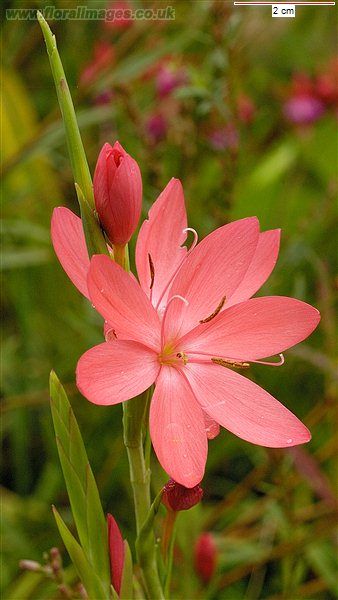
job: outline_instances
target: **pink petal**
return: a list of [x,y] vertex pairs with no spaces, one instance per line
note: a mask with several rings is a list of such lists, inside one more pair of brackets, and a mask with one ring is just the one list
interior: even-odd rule
[[185,260],[176,277],[169,293],[169,297],[179,295],[183,297],[190,303],[187,307],[183,302],[175,301],[168,308],[165,331],[166,339],[171,340],[181,336],[199,323],[200,320],[208,318],[219,306],[222,300],[231,296],[242,280],[251,261],[257,245],[259,233],[259,226],[257,218],[253,217],[233,222],[217,229],[198,244]]
[[191,488],[198,484],[203,477],[207,455],[207,442],[203,414],[189,387],[179,371],[170,367],[162,367],[160,374],[156,382],[156,386],[150,408],[150,431],[154,449],[163,468],[175,481],[186,487]]
[[213,439],[218,436],[220,432],[220,428],[219,424],[215,421],[205,412],[204,413],[205,430],[208,439]]
[[254,360],[278,354],[300,342],[310,335],[319,323],[320,317],[318,310],[303,302],[292,298],[274,296],[254,298],[233,306],[220,314],[208,323],[199,325],[179,342],[180,347],[184,352],[205,353],[213,357],[219,357],[243,360]]
[[89,349],[78,361],[76,372],[76,380],[78,389],[90,402],[100,405],[113,405],[135,397],[150,387],[156,378],[160,368],[156,353],[136,342],[123,340],[116,340],[112,342],[106,342]]
[[108,257],[103,255],[97,255],[92,258],[88,276],[88,287],[91,300],[96,309],[116,332],[117,338],[128,339],[140,342],[155,349],[159,349],[160,337],[160,324],[158,315],[135,279],[126,272]]
[[270,447],[287,447],[308,442],[311,438],[310,433],[297,417],[267,392],[251,381],[239,374],[219,365],[196,364],[189,363],[184,371],[195,395],[204,411],[221,425],[239,437],[254,444]]
[[117,594],[120,594],[120,590],[121,586],[124,563],[125,550],[122,536],[119,528],[114,518],[111,514],[107,514],[108,534],[109,554],[110,560],[111,582]]
[[224,308],[226,309],[233,305],[248,299],[256,293],[269,277],[276,263],[278,257],[280,241],[280,229],[276,229],[260,233],[255,253],[247,271],[238,287],[227,301]]
[[87,275],[90,263],[81,219],[75,215],[72,211],[64,207],[58,207],[54,209],[51,222],[51,236],[55,252],[63,268],[73,283],[83,295],[89,298],[87,283]]
[[146,294],[150,297],[151,278],[149,260],[149,254],[154,266],[154,280],[152,290],[152,303],[156,306],[165,288],[185,256],[187,249],[181,245],[186,241],[187,234],[183,231],[187,226],[187,222],[182,185],[178,179],[171,179],[149,211],[149,219],[144,221],[139,232],[136,248],[136,264],[140,283]]

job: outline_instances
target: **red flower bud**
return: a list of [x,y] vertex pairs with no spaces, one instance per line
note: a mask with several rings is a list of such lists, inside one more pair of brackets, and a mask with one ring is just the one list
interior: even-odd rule
[[209,532],[205,532],[200,535],[196,542],[194,556],[195,570],[204,583],[208,583],[214,575],[217,564],[217,549],[213,535]]
[[111,514],[107,514],[108,536],[108,541],[110,561],[111,581],[115,590],[119,595],[121,586],[124,563],[124,552],[125,554],[123,539],[118,526],[114,518]]
[[187,488],[171,479],[170,479],[163,489],[162,502],[169,510],[175,511],[188,510],[199,502],[203,496],[203,490],[198,484],[192,488]]
[[141,212],[142,196],[142,183],[140,171],[137,163],[122,147],[117,141],[113,147],[107,142],[103,147],[98,158],[94,175],[94,196],[96,209],[101,223],[108,237],[113,244],[124,246],[130,239],[137,226]]

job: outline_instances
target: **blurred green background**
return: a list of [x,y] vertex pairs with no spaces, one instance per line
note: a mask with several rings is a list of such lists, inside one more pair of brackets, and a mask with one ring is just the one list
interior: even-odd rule
[[[172,175],[181,179],[185,190],[190,225],[203,237],[214,228],[236,218],[258,215],[263,229],[282,227],[282,244],[278,265],[263,291],[267,294],[291,295],[315,305],[322,313],[321,325],[310,339],[286,353],[286,364],[280,369],[252,366],[251,376],[296,413],[312,431],[312,443],[295,450],[268,450],[247,444],[225,431],[210,443],[203,504],[180,515],[172,598],[295,600],[299,598],[327,600],[338,597],[336,556],[337,424],[335,412],[335,375],[333,357],[335,342],[334,308],[336,244],[337,144],[337,58],[335,8],[298,7],[295,19],[271,19],[271,8],[235,7],[229,2],[204,1],[129,3],[129,7],[175,7],[175,19],[104,24],[98,20],[51,20],[76,108],[82,135],[92,172],[102,143],[118,141],[139,161],[144,183],[144,215]],[[41,32],[36,20],[7,20],[5,12],[2,27],[3,54],[2,223],[3,327],[2,354],[2,516],[3,538],[2,580],[4,600],[64,598],[53,583],[39,574],[18,569],[19,559],[43,560],[43,553],[58,545],[64,556],[66,580],[73,584],[77,579],[62,545],[50,510],[54,502],[71,526],[71,517],[52,430],[48,393],[48,375],[53,367],[67,389],[83,435],[105,508],[116,516],[125,537],[132,539],[134,528],[127,462],[121,435],[121,407],[104,408],[91,405],[77,393],[73,375],[78,357],[87,349],[102,340],[102,323],[87,301],[75,290],[55,258],[48,229],[53,206],[65,205],[78,212],[61,118]],[[205,585],[194,568],[194,543],[202,531],[212,531],[218,550],[218,569],[212,580]],[[51,3],[28,1],[3,4],[5,8],[43,8]],[[165,475],[153,460],[154,492],[167,480]],[[76,2],[55,2],[57,8],[76,8]],[[86,7],[106,7],[104,2],[86,2]]]

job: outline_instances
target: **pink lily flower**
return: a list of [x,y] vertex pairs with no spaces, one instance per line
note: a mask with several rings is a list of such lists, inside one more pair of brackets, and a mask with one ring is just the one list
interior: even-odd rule
[[257,219],[251,218],[232,223],[218,229],[189,251],[183,246],[187,233],[183,191],[179,181],[172,179],[152,207],[139,233],[136,251],[136,261],[140,284],[106,256],[94,257],[90,265],[80,219],[66,208],[55,209],[52,221],[52,235],[54,247],[62,265],[72,281],[114,328],[111,340],[88,351],[79,361],[77,372],[78,387],[89,400],[98,404],[113,404],[132,398],[157,382],[150,413],[150,427],[154,448],[163,467],[178,482],[187,487],[194,487],[202,480],[207,452],[207,438],[215,437],[221,425],[247,441],[269,447],[286,447],[310,441],[310,433],[296,417],[265,391],[232,369],[281,352],[306,338],[316,327],[320,319],[318,311],[307,304],[291,298],[275,297],[249,299],[263,284],[273,269],[278,253],[280,231],[276,230],[259,233]]
[[[172,256],[166,255],[169,237],[181,242],[183,235],[179,215],[174,211],[168,234],[158,238],[147,235],[158,226],[152,218],[143,225],[137,255],[139,276],[143,287],[148,280],[148,293],[118,265],[105,256],[92,257],[87,280],[89,296],[96,309],[110,323],[114,324],[116,339],[99,345],[89,350],[80,358],[77,368],[77,386],[89,401],[101,405],[111,405],[133,398],[155,383],[155,390],[150,409],[150,432],[155,451],[161,464],[173,479],[186,487],[194,487],[202,480],[207,454],[207,439],[204,414],[236,435],[252,443],[269,447],[287,447],[310,441],[310,432],[291,412],[255,383],[232,370],[280,353],[303,340],[315,329],[319,321],[319,312],[304,302],[284,297],[268,297],[248,299],[262,274],[256,274],[261,260],[256,260],[257,269],[250,267],[260,245],[259,255],[264,255],[263,247],[256,218],[244,219],[221,227],[208,236],[189,253],[181,248]],[[164,274],[164,258],[159,258],[161,246],[173,278],[167,293],[168,273]],[[153,252],[146,277],[144,253],[151,247]],[[155,296],[162,311],[156,311],[149,297]],[[161,212],[166,205],[160,202],[151,210]],[[177,257],[183,254],[185,258],[179,266]]]
[[108,536],[109,554],[110,562],[111,582],[113,587],[119,596],[121,587],[125,555],[125,551],[123,539],[119,528],[114,518],[111,514],[107,514]]

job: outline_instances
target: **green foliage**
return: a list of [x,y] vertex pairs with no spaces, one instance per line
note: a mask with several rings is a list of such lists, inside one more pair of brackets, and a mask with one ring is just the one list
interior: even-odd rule
[[[66,484],[73,515],[81,545],[78,544],[67,529],[57,512],[54,512],[61,535],[69,553],[80,575],[85,572],[87,563],[91,568],[91,579],[94,572],[101,583],[102,589],[105,593],[105,597],[109,597],[110,579],[107,527],[96,484],[87,456],[79,428],[65,392],[54,372],[52,372],[50,378],[51,408],[59,456]],[[84,578],[83,582],[86,587]]]

